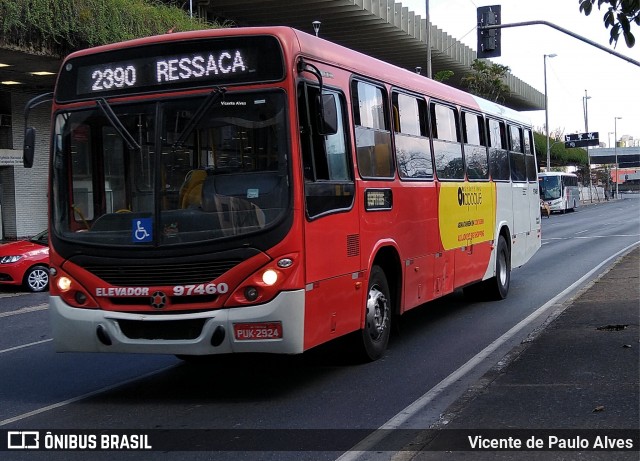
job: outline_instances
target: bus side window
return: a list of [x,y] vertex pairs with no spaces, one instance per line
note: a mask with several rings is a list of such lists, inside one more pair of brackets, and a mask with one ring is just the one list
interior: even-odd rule
[[303,168],[304,169],[306,209],[308,217],[315,217],[329,212],[350,209],[353,203],[355,187],[348,153],[349,153],[344,121],[345,111],[344,97],[339,93],[324,89],[323,94],[331,93],[335,96],[338,124],[337,134],[323,135],[319,134],[320,123],[318,101],[319,89],[302,82],[299,87],[298,100],[298,109]]
[[464,167],[461,141],[460,136],[458,112],[455,108],[436,103],[431,103],[430,110],[434,153],[436,170],[437,174],[440,179],[464,179]]
[[428,136],[426,118],[427,118],[425,102],[421,99],[400,93],[394,93],[392,98],[395,121],[395,135],[396,157],[399,176],[403,179],[433,179],[433,168],[430,144]]
[[487,126],[489,145],[489,159],[491,178],[495,181],[508,181],[510,178],[509,156],[506,147],[506,131],[504,123],[493,119],[487,119]]
[[352,84],[352,95],[354,115],[358,167],[360,174],[363,178],[392,178],[395,173],[391,145],[391,136],[386,107],[386,98],[383,88],[367,83],[354,80]]
[[532,183],[536,183],[538,181],[537,170],[532,133],[531,129],[524,129],[524,146],[526,169],[527,180]]
[[527,176],[525,158],[523,150],[522,136],[522,132],[521,128],[513,125],[509,125],[509,138],[510,144],[509,153],[511,169],[511,177],[513,181],[519,182],[523,182],[527,180]]
[[487,180],[489,177],[489,170],[487,144],[485,137],[484,124],[484,118],[480,115],[463,111],[462,116],[463,137],[467,176],[471,180]]

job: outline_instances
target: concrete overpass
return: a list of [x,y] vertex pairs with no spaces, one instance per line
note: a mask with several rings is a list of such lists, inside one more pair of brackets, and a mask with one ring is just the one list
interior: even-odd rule
[[[394,0],[297,0],[293,3],[289,0],[195,0],[200,16],[206,15],[211,19],[228,20],[240,26],[287,25],[313,34],[312,21],[321,21],[320,35],[326,39],[412,71],[419,67],[426,71],[427,47],[427,20]],[[476,52],[434,25],[429,24],[433,74],[441,70],[452,70],[455,76],[445,82],[458,88],[462,78],[470,72],[470,67],[477,56]],[[508,74],[506,82],[512,93],[505,99],[505,105],[517,110],[544,110],[544,94],[512,74]]]
[[590,149],[589,153],[592,165],[616,164],[616,150],[618,160],[619,168],[627,168],[640,167],[640,146],[634,147],[618,147],[617,149],[611,148],[598,148]]

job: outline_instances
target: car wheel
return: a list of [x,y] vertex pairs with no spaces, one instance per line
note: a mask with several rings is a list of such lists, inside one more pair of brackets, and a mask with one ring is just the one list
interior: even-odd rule
[[47,266],[38,265],[30,268],[26,273],[24,277],[24,285],[29,291],[34,292],[40,292],[44,291],[48,288],[49,282],[49,270]]

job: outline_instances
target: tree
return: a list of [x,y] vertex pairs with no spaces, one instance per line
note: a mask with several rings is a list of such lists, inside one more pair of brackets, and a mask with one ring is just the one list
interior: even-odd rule
[[[617,43],[622,31],[626,44],[629,48],[633,47],[635,43],[635,38],[631,31],[632,22],[640,26],[640,0],[597,0],[598,8],[600,10],[603,4],[607,4],[605,13],[603,17],[604,24],[607,29],[611,27],[609,43]],[[579,0],[580,4],[580,10],[588,17],[591,13],[596,0]]]
[[[557,128],[550,135],[550,155],[551,163],[553,167],[572,165],[576,166],[585,165],[589,162],[587,152],[584,148],[565,148],[562,133],[563,129]],[[534,141],[538,165],[546,165],[546,135],[541,132],[534,132]]]
[[443,70],[436,72],[436,73],[433,79],[439,82],[443,82],[447,80],[452,77],[453,77],[454,73],[453,71],[447,70]]
[[509,71],[510,67],[483,60],[475,59],[471,67],[473,72],[462,78],[461,82],[471,93],[494,102],[502,103],[506,97],[510,92],[508,85],[504,83],[504,79]]

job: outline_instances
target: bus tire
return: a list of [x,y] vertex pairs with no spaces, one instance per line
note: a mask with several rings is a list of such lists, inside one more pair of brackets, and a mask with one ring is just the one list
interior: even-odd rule
[[485,283],[486,292],[489,298],[495,300],[501,300],[506,298],[509,290],[511,266],[510,251],[504,236],[500,235],[498,241],[496,252],[496,275],[492,278],[483,283]]
[[390,334],[392,309],[390,292],[386,276],[382,268],[376,265],[372,267],[369,279],[367,293],[367,299],[365,307],[365,323],[363,328],[359,332],[360,356],[366,361],[374,361],[382,357],[387,347]]

